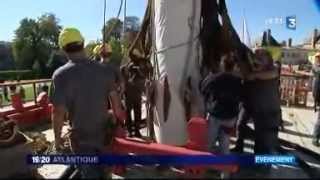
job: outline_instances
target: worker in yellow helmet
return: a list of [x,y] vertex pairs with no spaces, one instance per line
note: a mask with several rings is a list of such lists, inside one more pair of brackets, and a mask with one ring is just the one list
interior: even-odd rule
[[94,60],[97,60],[103,63],[107,63],[110,62],[110,59],[112,55],[112,48],[109,44],[105,43],[106,44],[100,44],[96,46],[93,50],[93,53],[96,59]]
[[99,47],[99,45],[96,45],[92,50],[92,59],[91,60],[95,61],[99,61],[100,59],[99,54],[97,50]]
[[111,45],[107,43],[103,44],[101,44],[96,46],[93,51],[93,52],[96,56],[95,60],[101,63],[102,65],[111,69],[115,75],[117,88],[121,94],[124,92],[124,82],[120,72],[120,68],[118,65],[111,61],[112,53],[113,53]]
[[[126,114],[122,109],[120,99],[114,87],[115,78],[112,71],[108,71],[100,64],[89,60],[84,49],[84,39],[80,32],[74,28],[66,28],[60,33],[59,40],[59,45],[70,61],[55,71],[52,78],[54,89],[52,95],[53,112],[52,121],[55,138],[55,146],[58,151],[63,147],[63,140],[61,137],[61,132],[64,121],[65,114],[69,115],[71,130],[70,140],[73,153],[79,154],[93,154],[102,153],[105,146],[105,138],[107,133],[107,128],[105,124],[112,119],[107,115],[105,108],[110,97],[114,113],[118,120],[124,121]],[[103,166],[80,166],[77,167],[81,174],[82,178],[86,178],[98,179],[105,177]]]
[[99,44],[94,47],[96,48],[94,48],[92,53],[94,57],[94,59],[92,60],[101,61],[101,59],[110,59],[110,57],[112,54],[112,48],[109,44],[105,43],[104,45]]

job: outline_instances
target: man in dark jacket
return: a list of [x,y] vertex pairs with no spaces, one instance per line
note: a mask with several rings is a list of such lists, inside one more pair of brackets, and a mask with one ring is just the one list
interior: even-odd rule
[[[218,73],[214,74],[209,74],[203,82],[201,86],[201,90],[205,98],[206,106],[206,111],[208,114],[209,128],[208,132],[209,138],[209,151],[213,151],[218,150],[219,153],[225,154],[229,154],[229,148],[230,134],[235,125],[239,111],[239,104],[241,100],[242,95],[242,91],[241,78],[237,76],[233,73],[234,67],[234,61],[230,53],[222,58],[221,65],[222,71]],[[216,142],[219,141],[219,147],[216,147]]]
[[252,118],[254,123],[255,131],[255,154],[269,154],[276,153],[279,145],[278,142],[278,134],[281,116],[281,108],[278,87],[278,70],[274,66],[272,58],[269,52],[264,49],[255,49],[255,55],[257,60],[256,65],[253,71],[245,82],[244,84],[245,100],[245,107],[249,114]]
[[[142,96],[145,86],[146,75],[143,71],[142,67],[141,66],[138,62],[130,62],[126,69],[122,69],[124,74],[125,74],[125,102],[128,113],[127,114],[127,127],[129,132],[129,136],[133,136],[133,132],[136,137],[141,137],[140,129],[141,119]],[[131,111],[135,112],[134,113],[134,122],[131,116]]]
[[[312,71],[314,76],[313,81],[313,90],[312,88],[313,94],[315,105],[315,109],[317,112],[317,107],[319,106],[320,98],[320,53],[317,53],[315,56],[315,62]],[[320,112],[318,112],[317,121],[314,128],[313,137],[313,143],[315,146],[319,146],[320,130]]]

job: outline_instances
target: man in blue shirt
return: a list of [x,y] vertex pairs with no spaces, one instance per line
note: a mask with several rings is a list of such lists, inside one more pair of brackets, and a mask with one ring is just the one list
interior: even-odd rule
[[[71,130],[70,138],[72,151],[77,154],[97,154],[102,153],[106,142],[107,124],[110,119],[107,109],[108,98],[110,98],[115,116],[123,122],[126,116],[121,107],[121,103],[116,90],[115,80],[115,76],[112,70],[107,70],[107,68],[97,62],[89,60],[84,50],[84,39],[78,30],[74,28],[66,28],[60,33],[59,40],[59,44],[68,57],[69,62],[55,71],[52,78],[54,85],[52,99],[53,108],[52,121],[55,138],[55,147],[59,150],[63,143],[61,132],[65,118],[65,114],[68,114]],[[78,168],[83,178],[104,178],[104,170],[102,166],[92,166],[80,165]]]

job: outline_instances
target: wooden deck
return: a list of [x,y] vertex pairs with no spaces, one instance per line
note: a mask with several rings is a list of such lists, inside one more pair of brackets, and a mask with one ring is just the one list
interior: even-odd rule
[[317,118],[317,113],[314,112],[312,98],[310,93],[308,96],[307,108],[291,107],[282,106],[282,115],[285,122],[285,129],[282,133],[281,131],[279,137],[281,138],[300,145],[307,148],[320,154],[320,149],[319,147],[315,147],[312,143],[312,137],[314,126],[316,122]]
[[314,147],[311,142],[312,138],[313,129],[316,121],[316,114],[313,110],[309,110],[297,108],[292,108],[283,107],[283,118],[285,121],[285,129],[284,131],[280,133],[280,138],[285,139],[298,144],[300,145],[308,148],[319,153],[320,153],[320,149],[318,147]]

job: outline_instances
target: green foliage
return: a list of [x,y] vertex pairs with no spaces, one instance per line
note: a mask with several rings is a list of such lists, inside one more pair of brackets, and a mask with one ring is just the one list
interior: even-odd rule
[[41,77],[48,77],[49,75],[47,71],[47,63],[52,51],[58,48],[58,41],[59,33],[62,27],[58,24],[59,20],[52,14],[44,14],[36,20],[32,19],[25,18],[21,20],[20,25],[15,32],[15,38],[13,42],[13,53],[15,58],[16,64],[17,69],[30,69],[37,68],[37,71]]
[[48,62],[47,66],[48,76],[51,77],[56,69],[57,69],[65,64],[68,60],[64,53],[61,51],[53,51],[50,56]]
[[126,19],[125,23],[126,29],[126,31],[139,31],[140,29],[140,21],[139,17],[135,16],[128,16],[124,19]]
[[308,59],[309,63],[314,64],[315,62],[315,55],[317,52],[317,50],[314,50],[308,53]]
[[33,65],[32,70],[34,73],[36,77],[41,77],[41,69],[40,65],[38,61],[35,61]]
[[49,14],[47,13],[43,15],[38,19],[38,25],[43,37],[50,47],[54,49],[59,49],[58,41],[59,37],[59,34],[62,28],[63,27],[59,25],[59,21],[55,16],[54,14]]
[[106,39],[106,42],[108,42],[111,38],[112,37],[119,40],[121,37],[121,35],[123,23],[122,21],[116,18],[110,18],[106,23],[106,24],[102,30],[102,34],[104,34]]
[[121,41],[116,39],[116,38],[111,37],[110,41],[109,42],[110,46],[111,45],[113,54],[112,52],[111,62],[117,65],[120,65],[121,63],[122,58],[123,56],[122,52]]
[[[126,19],[125,27],[126,31],[126,35],[125,37],[121,39],[121,37],[123,29],[123,22],[120,20],[116,18],[112,18],[108,20],[105,26],[105,32],[103,29],[102,31],[105,35],[106,40],[111,46],[113,50],[113,54],[111,58],[111,62],[120,65],[124,55],[129,46],[133,41],[135,37],[135,36],[140,29],[140,21],[138,17],[134,16],[127,16]],[[98,42],[93,42],[88,44],[86,48],[87,53],[91,56],[92,56],[92,51],[96,44],[101,43],[97,41]]]
[[14,69],[15,67],[14,60],[12,52],[11,43],[4,42],[0,42],[0,71],[3,70],[7,70]]
[[20,70],[16,71],[0,71],[0,80],[13,80],[30,79],[35,79],[36,77],[36,73],[34,71],[28,70]]
[[[34,94],[32,85],[21,85],[23,86],[25,90],[25,96],[26,94],[25,99],[27,101],[35,100],[34,99]],[[9,105],[13,102],[10,101],[6,101],[8,100],[4,99],[3,105]]]
[[271,47],[266,47],[266,49],[272,56],[273,60],[281,60],[282,50],[281,52],[281,47],[277,47],[269,46]]

